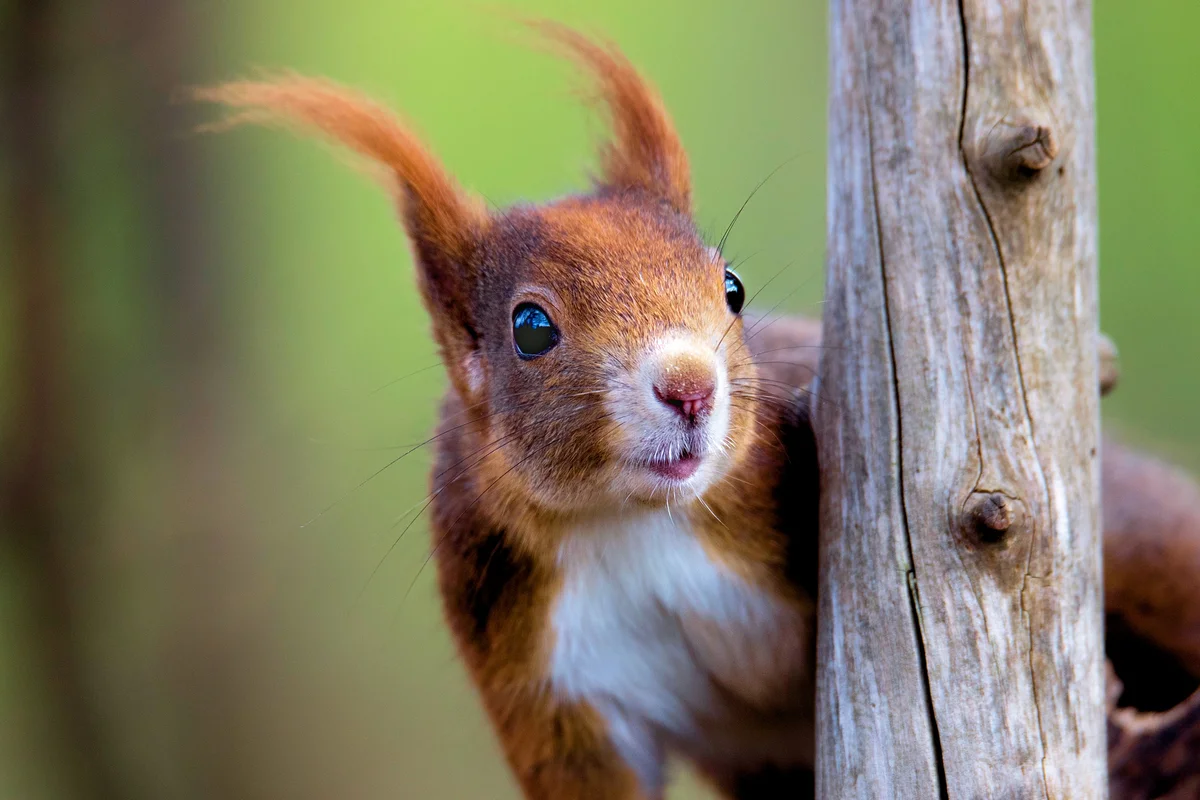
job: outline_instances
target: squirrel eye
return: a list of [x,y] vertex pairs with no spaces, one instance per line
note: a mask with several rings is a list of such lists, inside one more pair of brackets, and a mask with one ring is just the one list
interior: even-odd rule
[[745,290],[739,277],[731,269],[726,269],[724,275],[724,282],[726,301],[729,308],[734,314],[740,313],[745,301]]
[[524,359],[530,359],[543,355],[556,345],[559,338],[558,331],[545,311],[534,303],[522,303],[513,311],[513,338],[518,355]]

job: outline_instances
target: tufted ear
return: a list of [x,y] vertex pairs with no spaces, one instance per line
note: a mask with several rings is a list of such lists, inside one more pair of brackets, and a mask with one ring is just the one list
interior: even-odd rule
[[325,81],[286,74],[270,80],[235,82],[196,91],[196,98],[229,106],[239,112],[219,128],[244,123],[286,124],[323,135],[384,167],[395,187],[404,224],[410,237],[423,300],[433,319],[434,333],[452,375],[474,348],[477,336],[471,314],[474,285],[477,279],[476,250],[490,220],[481,204],[466,195],[410,130],[393,115],[365,97]]
[[660,98],[615,45],[598,43],[571,29],[553,22],[536,22],[532,26],[561,47],[592,76],[596,83],[599,97],[606,108],[612,130],[612,139],[602,149],[600,188],[620,191],[632,189],[645,191],[664,200],[684,215],[691,212],[691,184],[687,156]]

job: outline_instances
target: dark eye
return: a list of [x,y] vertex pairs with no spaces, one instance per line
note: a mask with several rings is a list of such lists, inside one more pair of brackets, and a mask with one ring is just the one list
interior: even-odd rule
[[745,301],[745,290],[739,277],[732,270],[726,269],[724,275],[724,280],[725,294],[728,307],[735,314],[740,313]]
[[513,311],[513,337],[517,352],[522,358],[529,359],[543,355],[558,343],[558,332],[545,311],[540,307],[531,303],[522,303]]

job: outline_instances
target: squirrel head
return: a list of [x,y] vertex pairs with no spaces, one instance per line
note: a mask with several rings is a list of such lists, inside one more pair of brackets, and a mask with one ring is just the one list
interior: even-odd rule
[[518,206],[495,213],[463,191],[405,124],[370,100],[324,81],[292,76],[267,81],[230,83],[199,92],[199,97],[240,110],[231,121],[284,122],[323,134],[383,166],[394,189],[416,263],[418,283],[440,353],[465,413],[489,448],[483,471],[505,485],[501,494],[524,497],[540,510],[569,514],[633,503],[654,505],[698,496],[725,476],[746,450],[754,426],[754,367],[742,337],[743,288],[716,249],[705,243],[692,218],[690,176],[686,154],[659,97],[618,50],[553,23],[536,26],[592,76],[611,126],[592,192],[537,206]]

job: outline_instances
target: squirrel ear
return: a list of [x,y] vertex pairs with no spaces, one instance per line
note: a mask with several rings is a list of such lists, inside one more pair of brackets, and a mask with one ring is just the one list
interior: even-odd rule
[[412,243],[422,296],[434,322],[434,331],[448,363],[460,361],[474,346],[475,332],[470,315],[473,285],[476,278],[475,252],[490,220],[481,204],[466,195],[410,130],[393,115],[369,99],[326,81],[291,75],[268,80],[235,82],[196,91],[196,99],[222,104],[240,111],[217,129],[245,123],[283,123],[323,135],[384,166],[395,183],[402,218]]
[[601,152],[601,187],[619,190],[634,189],[643,190],[663,199],[680,212],[689,214],[691,210],[691,180],[686,153],[659,96],[615,45],[594,42],[578,32],[554,22],[534,22],[533,27],[564,48],[568,55],[590,73],[596,82],[599,98],[606,107],[612,130],[612,139]]

